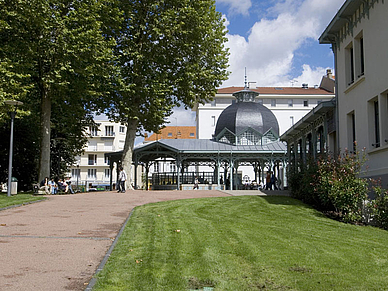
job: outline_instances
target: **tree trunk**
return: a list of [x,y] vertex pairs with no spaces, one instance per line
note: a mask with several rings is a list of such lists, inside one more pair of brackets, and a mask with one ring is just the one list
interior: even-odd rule
[[40,133],[41,139],[40,150],[39,173],[39,181],[42,181],[46,177],[50,177],[50,151],[51,129],[51,100],[49,96],[47,91],[42,91],[41,112],[41,124]]
[[128,177],[126,184],[126,189],[133,189],[132,184],[132,166],[131,168],[132,162],[132,156],[134,147],[134,143],[136,136],[138,121],[135,119],[131,119],[128,121],[127,128],[126,137],[123,151],[122,164],[123,167]]

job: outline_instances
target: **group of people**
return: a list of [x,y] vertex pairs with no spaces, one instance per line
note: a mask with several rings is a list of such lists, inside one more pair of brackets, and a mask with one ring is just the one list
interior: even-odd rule
[[275,175],[274,175],[272,171],[269,171],[268,173],[267,171],[266,182],[265,190],[278,190],[277,184],[278,180]]
[[52,177],[49,181],[49,177],[45,177],[40,183],[40,189],[45,191],[46,194],[53,194],[51,195],[57,194],[61,192],[68,194],[70,194],[68,193],[74,194],[74,192],[72,188],[70,178],[64,179],[58,179],[56,182]]

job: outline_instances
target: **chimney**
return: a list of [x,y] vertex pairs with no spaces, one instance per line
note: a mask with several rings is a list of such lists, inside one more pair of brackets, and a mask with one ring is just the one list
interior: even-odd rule
[[256,89],[257,88],[256,83],[257,82],[248,82],[248,88],[251,89]]
[[331,79],[333,78],[332,71],[331,69],[327,69],[326,72],[327,77]]
[[302,86],[303,89],[308,89],[308,84],[307,83],[303,83]]

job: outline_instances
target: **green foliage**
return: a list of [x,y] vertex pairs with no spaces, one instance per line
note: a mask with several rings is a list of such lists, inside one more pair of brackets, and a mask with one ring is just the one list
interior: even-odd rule
[[373,200],[372,200],[369,206],[371,210],[372,220],[373,218],[373,223],[377,226],[382,228],[388,230],[388,190],[385,190],[380,187],[382,186],[374,186],[373,189],[376,196],[377,197]]
[[157,131],[171,113],[174,106],[180,106],[191,107],[198,102],[209,100],[215,95],[216,89],[228,75],[226,70],[228,58],[228,53],[224,45],[226,41],[225,30],[221,14],[215,10],[215,2],[211,0],[200,1],[182,0],[155,0],[151,1],[119,1],[119,7],[123,12],[123,19],[120,30],[116,30],[112,36],[116,39],[117,45],[115,53],[118,72],[117,81],[112,88],[111,95],[103,96],[104,108],[109,108],[106,115],[115,120],[127,124],[129,120],[137,120],[137,128],[143,128],[148,131]]
[[[100,96],[108,92],[113,70],[113,48],[116,44],[114,39],[105,35],[117,27],[120,17],[119,10],[114,6],[115,0],[91,0],[79,1],[57,0],[52,1],[38,0],[1,0],[0,5],[0,98],[18,99],[24,102],[23,108],[27,113],[39,116],[41,120],[39,125],[40,133],[33,140],[40,144],[40,176],[49,176],[51,150],[63,153],[64,160],[68,161],[84,147],[84,126],[91,120],[92,110],[101,105],[97,102]],[[50,136],[53,128],[54,139],[65,138],[66,146],[50,148],[55,143]]]
[[[39,143],[36,137],[39,136],[39,120],[36,115],[29,115],[17,114],[14,125],[14,137],[13,160],[13,168],[12,175],[18,179],[18,186],[19,190],[26,190],[31,189],[32,183],[37,182],[37,169],[39,154]],[[10,119],[0,120],[0,136],[2,137],[0,140],[0,182],[6,182],[8,178],[8,172],[10,137]]]
[[288,183],[292,191],[291,192],[293,197],[302,200],[302,201],[319,209],[322,208],[320,199],[317,194],[314,188],[314,184],[316,180],[317,176],[318,167],[316,163],[310,158],[306,163],[299,165],[300,171],[295,171],[295,168],[291,166],[288,175]]
[[[312,162],[302,168],[300,172],[295,171],[290,173],[291,187],[293,195],[294,196],[316,207],[325,211],[335,211],[336,215],[346,222],[359,222],[363,221],[363,202],[367,199],[368,189],[367,179],[360,178],[361,168],[365,160],[365,154],[360,158],[360,153],[350,153],[346,150],[343,155],[335,159],[329,155],[321,155],[316,163]],[[296,185],[295,179],[298,179],[300,185]]]
[[350,153],[346,150],[343,155],[335,159],[328,156],[324,159],[321,157],[318,162],[318,169],[317,182],[315,186],[319,196],[324,205],[332,204],[339,215],[347,222],[358,222],[362,221],[362,204],[367,198],[368,190],[367,183],[367,179],[361,178],[360,177],[361,168],[365,160],[365,155],[359,158],[360,153]]
[[32,194],[27,194],[19,193],[16,195],[12,195],[11,197],[7,197],[7,193],[0,193],[0,209],[16,205],[20,205],[30,203],[36,201],[46,200],[46,198],[44,197],[33,196]]
[[375,228],[345,224],[329,219],[297,200],[287,197],[274,197],[241,196],[235,197],[209,198],[173,201],[150,204],[135,208],[130,220],[103,270],[99,273],[97,282],[93,290],[182,290],[211,287],[217,290],[384,290],[387,284],[388,232]]

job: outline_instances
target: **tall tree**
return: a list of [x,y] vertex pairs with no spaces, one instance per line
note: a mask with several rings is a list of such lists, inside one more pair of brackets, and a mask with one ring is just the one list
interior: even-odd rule
[[215,95],[216,89],[228,75],[227,69],[228,53],[224,46],[226,39],[226,31],[221,14],[215,10],[215,0],[209,0],[195,1],[191,0],[134,0],[120,2],[120,8],[124,14],[122,29],[115,32],[117,65],[120,70],[120,82],[115,84],[115,89],[110,97],[105,99],[105,108],[111,108],[105,113],[112,119],[127,125],[127,132],[122,159],[124,168],[129,174],[131,170],[132,155],[136,133],[140,130],[157,131],[175,106],[192,107],[195,103],[208,101]]
[[[39,180],[50,175],[51,131],[53,124],[52,114],[63,114],[61,122],[68,124],[82,126],[78,128],[73,127],[75,135],[80,138],[80,149],[83,145],[82,120],[92,120],[92,110],[96,108],[94,100],[104,94],[111,79],[110,75],[114,70],[112,66],[112,49],[115,44],[114,40],[103,33],[108,31],[107,26],[119,20],[119,12],[112,4],[113,0],[55,0],[51,1],[41,0],[0,0],[0,57],[8,62],[2,66],[4,72],[21,73],[24,81],[33,87],[26,96],[26,106],[30,106],[31,112],[39,108],[40,118],[40,139]],[[67,110],[65,114],[59,110],[53,111],[59,108]],[[67,130],[73,128],[69,126]]]

